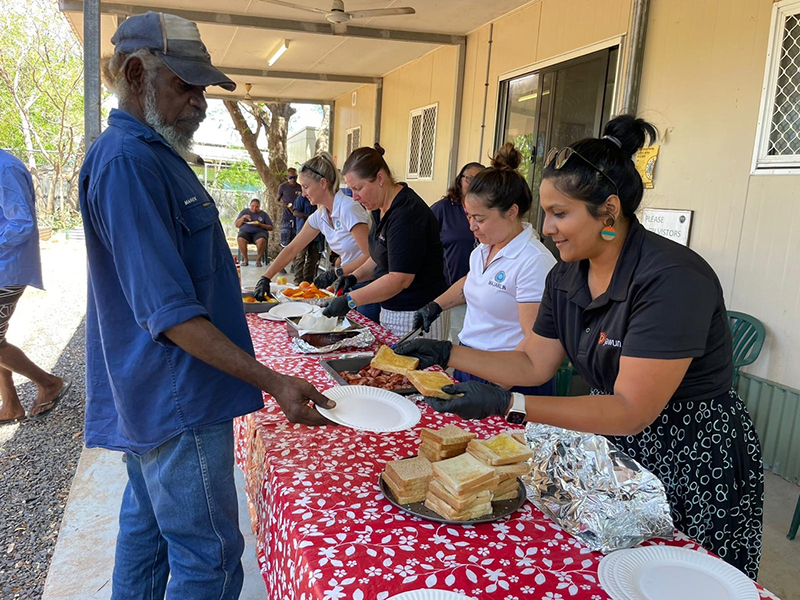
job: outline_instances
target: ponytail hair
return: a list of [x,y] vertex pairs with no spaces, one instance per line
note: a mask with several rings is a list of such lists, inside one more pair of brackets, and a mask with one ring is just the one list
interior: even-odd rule
[[328,182],[329,188],[332,193],[336,193],[339,189],[339,175],[332,158],[328,152],[321,152],[304,163],[300,168],[300,172],[308,176],[313,180],[318,182],[323,178]]
[[517,170],[522,161],[522,156],[512,143],[507,142],[500,149],[491,161],[491,167],[485,169],[476,174],[469,186],[466,194],[478,198],[487,208],[497,210],[504,214],[515,204],[518,208],[518,214],[520,218],[529,210],[532,204],[532,196],[531,191],[524,177]]
[[395,183],[390,170],[383,156],[386,151],[377,143],[372,147],[364,147],[358,148],[351,152],[344,164],[342,170],[343,176],[352,173],[357,177],[371,182],[375,180],[379,172],[383,171],[392,183]]

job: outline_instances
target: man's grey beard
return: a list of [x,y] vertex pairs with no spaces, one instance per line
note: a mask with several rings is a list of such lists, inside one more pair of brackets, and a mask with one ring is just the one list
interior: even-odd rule
[[194,163],[198,157],[192,151],[193,137],[194,133],[182,133],[177,128],[166,123],[163,116],[158,109],[156,88],[154,82],[155,77],[148,75],[146,83],[145,109],[144,116],[146,123],[164,138],[176,152],[188,162]]

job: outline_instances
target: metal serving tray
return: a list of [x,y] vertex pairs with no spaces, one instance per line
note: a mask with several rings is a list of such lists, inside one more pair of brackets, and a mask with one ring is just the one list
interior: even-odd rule
[[[321,359],[321,364],[323,368],[335,381],[341,385],[353,385],[348,383],[341,377],[340,373],[345,372],[356,373],[369,364],[373,356],[360,356],[358,357]],[[414,387],[395,389],[389,390],[402,395],[413,395],[418,393]]]

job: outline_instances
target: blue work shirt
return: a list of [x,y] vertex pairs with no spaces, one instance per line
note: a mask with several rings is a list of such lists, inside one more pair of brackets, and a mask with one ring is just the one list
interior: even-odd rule
[[431,209],[436,217],[440,225],[440,236],[444,250],[445,264],[445,273],[448,287],[453,285],[469,272],[470,255],[476,246],[476,240],[472,232],[462,204],[456,203],[445,197],[432,205]]
[[30,285],[43,290],[39,244],[39,235],[36,218],[34,189],[31,176],[21,161],[7,152],[0,150],[0,287]]
[[198,360],[168,340],[164,332],[197,316],[209,319],[231,341],[250,355],[254,354],[240,296],[240,285],[214,202],[185,161],[155,131],[121,110],[112,110],[107,128],[92,144],[80,173],[80,203],[84,224],[89,272],[89,286],[86,322],[86,445],[144,454],[186,430],[220,423],[263,407],[261,391]]

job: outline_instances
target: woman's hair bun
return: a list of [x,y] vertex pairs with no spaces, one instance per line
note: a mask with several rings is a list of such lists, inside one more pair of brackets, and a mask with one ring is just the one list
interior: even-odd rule
[[374,149],[382,156],[384,156],[385,152],[385,150],[380,144],[376,142],[374,145]]
[[643,119],[637,118],[631,115],[620,115],[609,121],[604,130],[604,136],[609,136],[614,138],[620,142],[621,149],[627,156],[631,156],[646,145],[649,145],[656,141],[658,135],[657,130],[653,125]]
[[520,153],[511,142],[506,142],[498,151],[491,161],[491,167],[498,170],[514,171],[518,168],[522,161],[522,156]]

